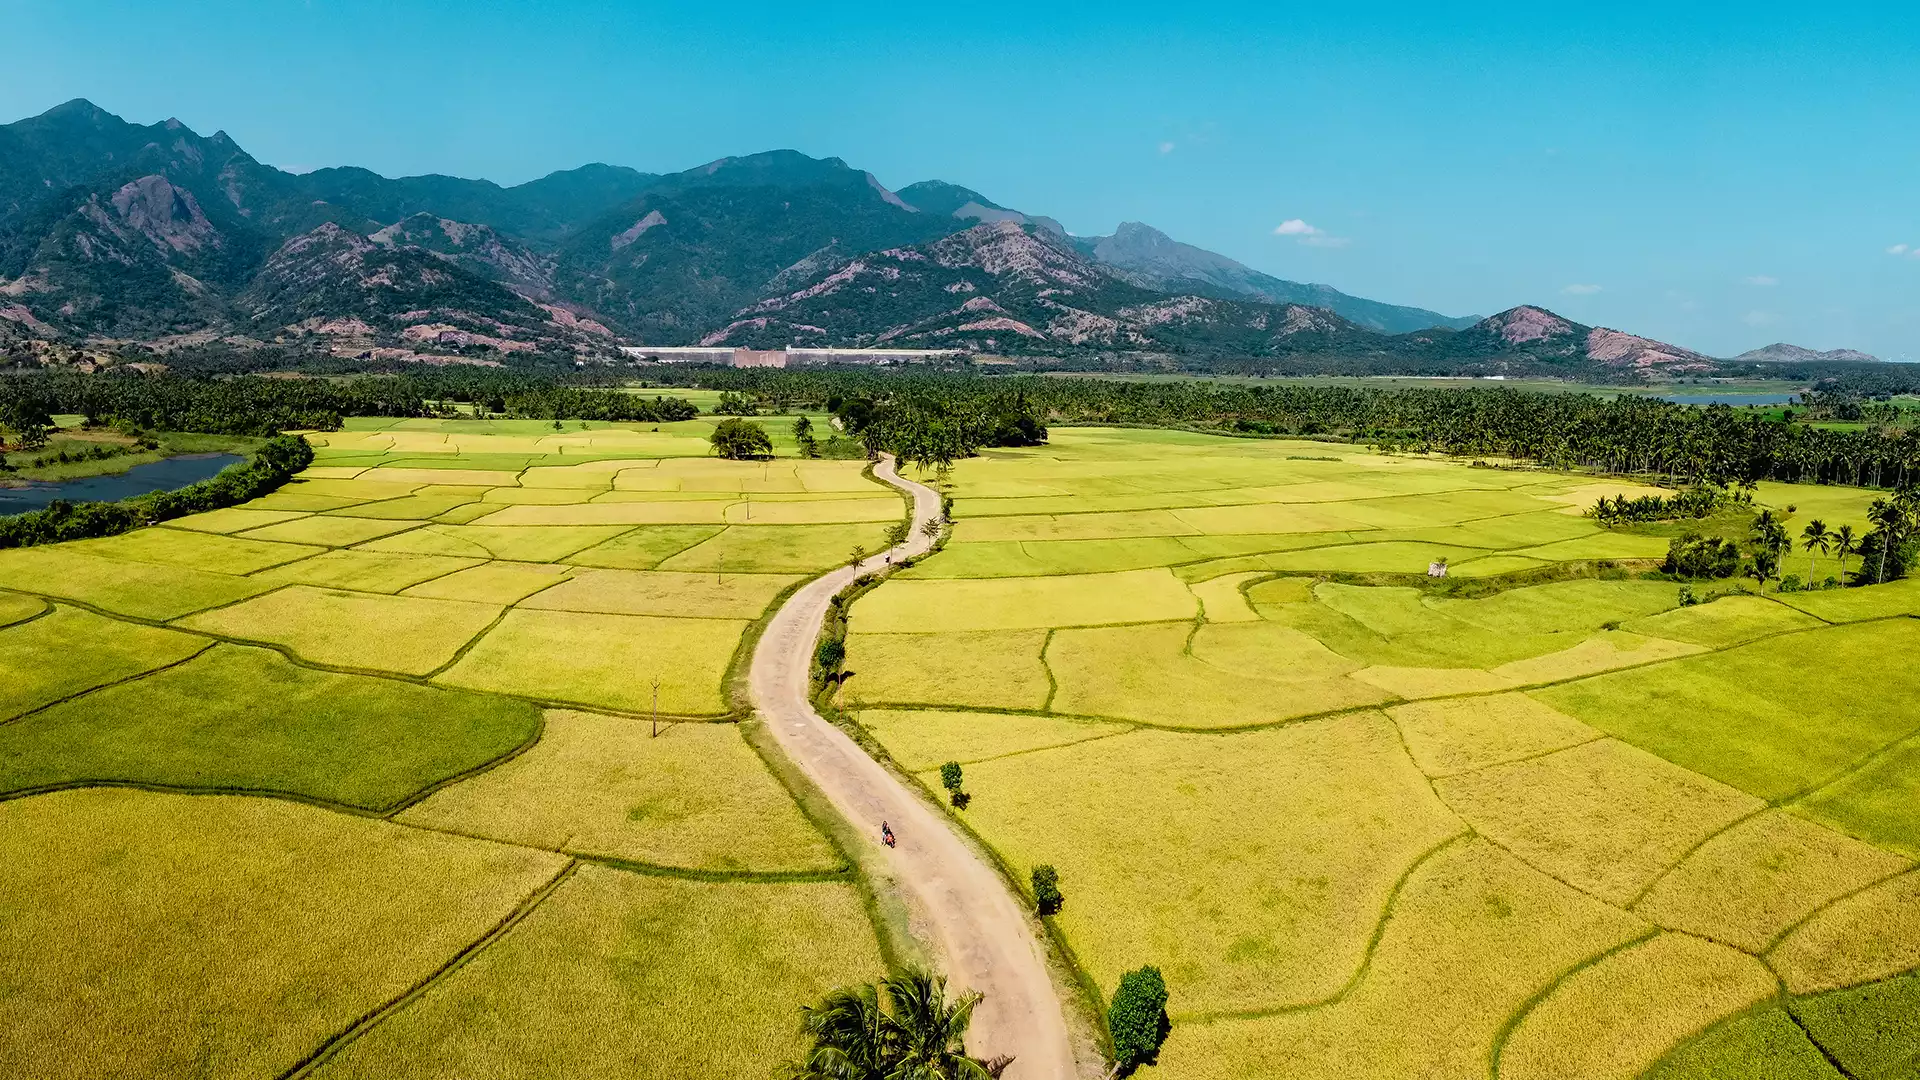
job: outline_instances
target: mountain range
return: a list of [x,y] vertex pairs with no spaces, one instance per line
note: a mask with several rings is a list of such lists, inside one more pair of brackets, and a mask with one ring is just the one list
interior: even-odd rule
[[[782,150],[717,160],[683,172],[659,175],[596,163],[512,187],[441,175],[392,179],[355,167],[294,174],[259,163],[222,132],[203,137],[176,120],[141,127],[79,99],[0,129],[0,344],[19,339],[146,344],[161,349],[212,340],[296,345],[375,360],[612,357],[620,343],[934,347],[1088,362],[1145,356],[1178,366],[1263,365],[1308,359],[1423,372],[1708,371],[1712,358],[1617,331],[1587,327],[1528,306],[1487,318],[1456,318],[1275,278],[1132,221],[1107,236],[1070,236],[1055,219],[1011,209],[961,185],[928,180],[894,191],[843,161]],[[1782,344],[1741,359],[1806,359]]]

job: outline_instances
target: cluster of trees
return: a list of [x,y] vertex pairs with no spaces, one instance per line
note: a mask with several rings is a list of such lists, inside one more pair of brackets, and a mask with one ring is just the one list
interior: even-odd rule
[[1694,485],[1669,497],[1654,495],[1640,496],[1630,499],[1623,495],[1599,498],[1587,513],[1603,525],[1665,521],[1685,518],[1704,519],[1724,505],[1751,505],[1755,486],[1749,482],[1743,481],[1732,487],[1710,482]]
[[1889,498],[1876,499],[1869,508],[1870,531],[1860,537],[1849,523],[1830,529],[1822,519],[1810,519],[1800,531],[1799,542],[1808,559],[1806,579],[1785,570],[1796,542],[1784,521],[1768,508],[1761,511],[1748,525],[1748,558],[1743,559],[1740,545],[1730,538],[1688,532],[1671,540],[1663,571],[1688,579],[1727,578],[1743,572],[1762,583],[1778,578],[1784,591],[1839,586],[1839,574],[1829,574],[1823,584],[1818,573],[1817,557],[1833,556],[1840,571],[1849,557],[1858,556],[1861,562],[1849,575],[1852,585],[1878,584],[1908,576],[1920,558],[1920,487],[1907,487]]
[[313,461],[313,449],[298,436],[280,435],[265,442],[250,461],[227,468],[210,479],[172,491],[153,493],[115,502],[68,503],[58,500],[42,510],[0,517],[0,549],[112,535],[144,525],[239,504],[273,491]]
[[483,412],[517,418],[657,422],[690,419],[698,410],[682,398],[653,397],[494,370],[424,372],[419,374],[341,379],[239,377],[215,378],[117,370],[103,373],[29,372],[0,375],[0,425],[16,436],[40,426],[41,438],[54,413],[80,414],[91,424],[118,422],[142,429],[261,436],[292,429],[337,430],[344,416],[422,417],[446,414],[448,403],[469,404]]
[[[1754,411],[1719,405],[1704,408],[1648,397],[1529,392],[1507,388],[1389,388],[1104,379],[836,369],[687,369],[659,373],[660,378],[712,387],[770,402],[827,404],[855,434],[873,425],[876,439],[936,460],[955,446],[985,446],[1005,437],[1043,438],[1046,424],[1101,423],[1199,427],[1232,432],[1333,437],[1400,451],[1425,451],[1635,474],[1679,484],[1769,479],[1895,487],[1920,476],[1920,430],[1837,431],[1784,422]],[[964,419],[963,433],[942,430]]]
[[739,460],[750,460],[770,457],[772,453],[771,439],[765,430],[759,425],[736,416],[722,421],[716,425],[710,436],[710,442],[714,453],[724,458]]

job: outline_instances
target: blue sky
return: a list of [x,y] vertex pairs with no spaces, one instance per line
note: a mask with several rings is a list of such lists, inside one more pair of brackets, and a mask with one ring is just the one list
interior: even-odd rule
[[204,134],[223,128],[262,161],[293,168],[355,163],[389,175],[437,171],[513,183],[596,159],[661,172],[776,146],[845,159],[894,187],[940,177],[1091,234],[1137,219],[1276,275],[1453,314],[1488,313],[1523,302],[1725,356],[1777,340],[1920,360],[1920,19],[1913,6],[1679,5],[1215,4],[945,5],[286,2],[0,0],[6,59],[0,66],[0,118],[16,119],[80,95],[139,123],[176,116]]

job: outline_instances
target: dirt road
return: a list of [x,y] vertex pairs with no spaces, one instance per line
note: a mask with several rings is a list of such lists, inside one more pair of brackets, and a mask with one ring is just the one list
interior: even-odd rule
[[[967,1047],[974,1056],[1016,1055],[1006,1076],[1015,1080],[1071,1080],[1076,1066],[1061,1003],[1049,975],[1043,949],[1024,907],[990,866],[977,857],[940,812],[889,774],[842,731],[815,713],[808,696],[811,655],[831,597],[859,575],[885,566],[880,555],[853,567],[844,567],[807,584],[778,611],[754,653],[749,679],[757,709],[784,750],[872,845],[869,862],[888,867],[916,920],[933,940],[926,942],[955,987],[981,991],[985,996],[974,1015]],[[926,551],[931,543],[920,527],[940,514],[940,498],[934,490],[896,475],[889,458],[875,467],[878,478],[911,493],[915,503],[913,531],[906,543],[890,552],[894,560]],[[878,842],[881,821],[889,822],[899,842],[891,851]]]

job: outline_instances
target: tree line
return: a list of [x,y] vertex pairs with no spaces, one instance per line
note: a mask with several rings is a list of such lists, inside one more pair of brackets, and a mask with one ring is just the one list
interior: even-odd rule
[[[1920,476],[1920,430],[1839,431],[1788,423],[1758,412],[1721,405],[1702,407],[1647,397],[1535,392],[1501,387],[1405,388],[1115,379],[834,369],[688,369],[654,372],[648,377],[724,390],[778,411],[801,405],[843,404],[834,411],[859,432],[872,411],[893,415],[920,440],[974,449],[995,443],[978,434],[999,424],[970,422],[967,437],[955,440],[940,427],[955,417],[1027,416],[1038,433],[1048,424],[1101,423],[1152,426],[1187,426],[1233,434],[1323,437],[1371,444],[1382,449],[1504,459],[1556,468],[1578,467],[1687,484],[1772,480],[1897,488]],[[906,443],[883,418],[875,441]]]
[[447,371],[340,379],[260,376],[208,377],[116,370],[104,373],[28,372],[0,375],[0,426],[18,438],[46,430],[54,414],[81,414],[89,424],[122,423],[139,429],[261,436],[288,430],[335,430],[346,416],[425,417],[472,412],[515,418],[655,422],[689,419],[698,411],[681,398],[650,397],[607,388],[493,370]]

